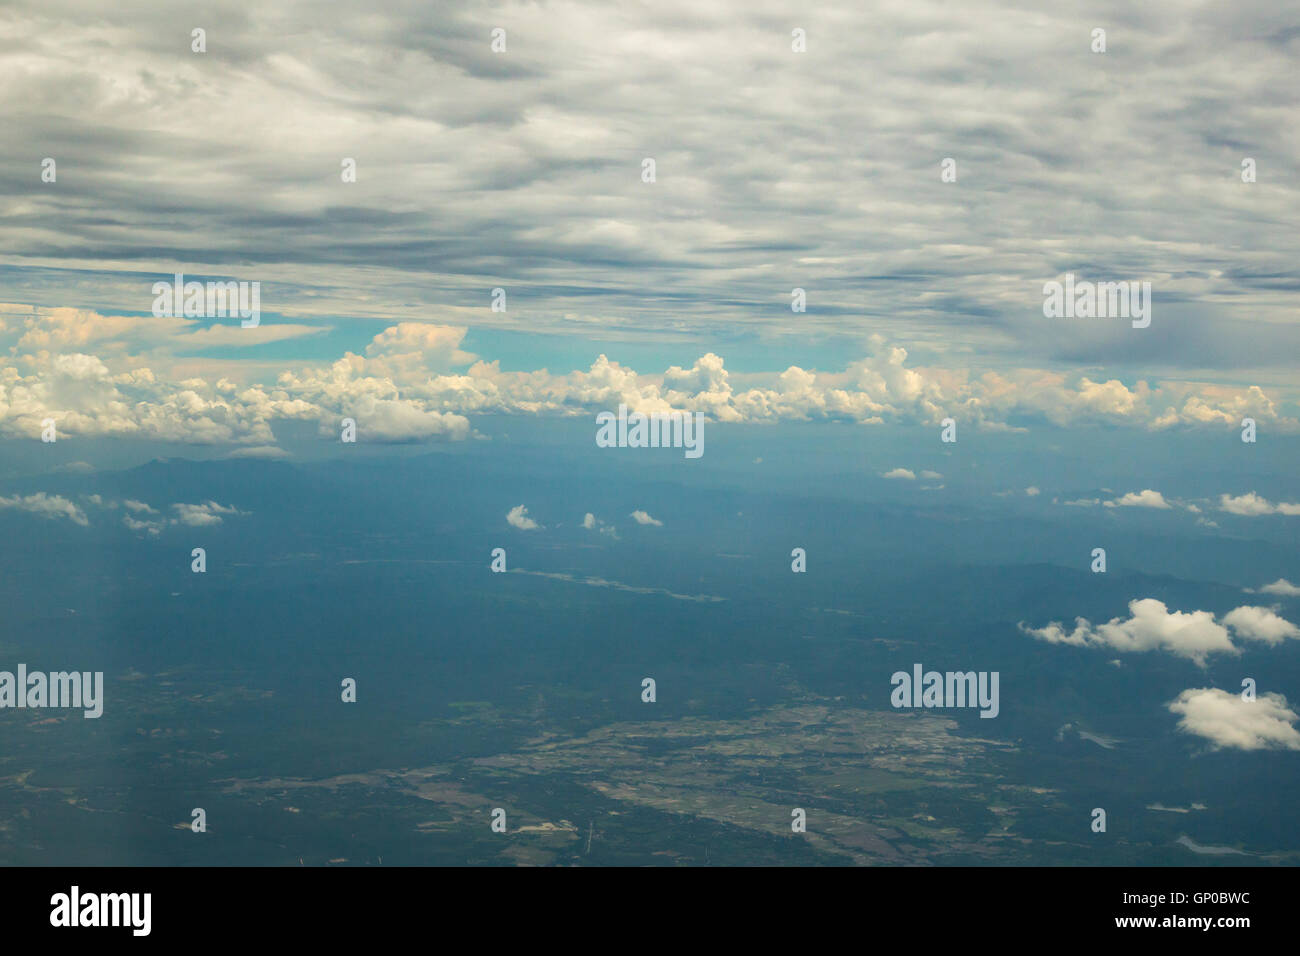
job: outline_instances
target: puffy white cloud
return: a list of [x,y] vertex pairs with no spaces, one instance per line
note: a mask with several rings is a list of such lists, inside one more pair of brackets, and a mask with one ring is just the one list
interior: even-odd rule
[[1074,630],[1066,631],[1060,623],[1053,622],[1043,628],[1030,628],[1021,622],[1020,629],[1037,639],[1049,642],[1082,646],[1108,647],[1123,652],[1141,652],[1163,650],[1192,660],[1203,666],[1207,655],[1213,653],[1239,653],[1232,643],[1227,629],[1216,621],[1213,614],[1206,611],[1184,612],[1178,611],[1170,612],[1165,604],[1156,598],[1135,599],[1129,603],[1130,617],[1126,619],[1117,617],[1104,624],[1094,626],[1084,618],[1076,618]]
[[[412,441],[436,437],[445,437],[458,440],[468,436],[470,429],[468,420],[460,415],[427,410],[419,402],[402,399],[386,399],[364,394],[350,407],[351,415],[357,422],[359,440],[374,439],[389,442]],[[332,433],[338,428],[333,422],[322,423],[322,431]]]
[[[26,346],[91,347],[95,352],[37,350],[27,353],[15,345],[15,355],[0,361],[0,434],[38,437],[43,419],[54,417],[60,436],[110,436],[193,443],[224,443],[274,447],[271,423],[276,420],[317,420],[323,433],[336,435],[341,417],[357,418],[360,441],[458,440],[469,436],[469,421],[437,402],[406,395],[394,379],[427,382],[431,365],[474,358],[455,347],[465,330],[417,323],[394,325],[373,338],[367,358],[348,353],[335,363],[283,371],[275,383],[239,385],[220,375],[176,374],[183,366],[162,347],[179,343],[150,324],[159,320],[102,316],[89,311],[28,310]],[[231,328],[229,333],[273,340],[281,333],[262,333],[284,326],[264,325],[254,329]],[[185,359],[184,369],[231,366]],[[195,341],[196,333],[185,336],[181,349],[219,343]],[[182,326],[190,320],[164,320]]]
[[171,516],[162,516],[160,511],[142,501],[127,500],[122,503],[133,514],[123,515],[123,524],[130,530],[156,536],[168,527],[206,527],[221,524],[225,517],[246,516],[250,513],[229,505],[223,505],[211,500],[199,503],[175,503],[170,506],[172,512]]
[[411,374],[426,375],[431,371],[445,371],[453,367],[468,365],[476,360],[477,356],[459,348],[467,332],[467,328],[415,322],[403,322],[386,329],[375,336],[366,348],[367,361],[365,367],[367,374],[384,377],[400,378]]
[[[588,369],[563,374],[501,371],[498,361],[478,361],[461,374],[427,374],[404,368],[391,379],[372,376],[373,361],[348,354],[328,370],[309,370],[280,377],[280,383],[292,397],[320,405],[340,406],[338,393],[363,391],[386,397],[396,394],[399,381],[403,398],[434,408],[466,414],[485,411],[521,414],[583,415],[616,408],[622,403],[639,412],[698,411],[718,422],[840,421],[864,424],[901,423],[937,425],[941,419],[955,413],[978,427],[1001,428],[1008,416],[1032,411],[1012,386],[1006,393],[991,392],[987,380],[968,381],[940,370],[905,369],[906,350],[875,340],[875,354],[851,364],[845,372],[812,372],[792,367],[781,373],[750,373],[748,388],[734,387],[719,355],[706,353],[689,370],[674,366],[659,376],[640,373],[601,354]],[[1051,418],[1061,425],[1092,419],[1062,413]],[[1147,423],[1139,412],[1113,422],[1140,426]],[[1067,391],[1072,387],[1062,379],[1056,386]],[[1043,385],[1039,397],[1048,395]]]
[[619,529],[592,514],[589,510],[582,518],[582,526],[590,531],[597,531],[603,535],[611,536],[615,541],[619,540]]
[[[975,375],[963,370],[907,366],[908,351],[873,335],[866,355],[839,371],[814,371],[791,366],[780,372],[747,372],[739,385],[716,353],[704,353],[688,368],[673,366],[659,375],[639,372],[601,354],[588,369],[562,373],[502,370],[499,361],[484,361],[461,349],[465,327],[402,321],[375,334],[361,355],[349,351],[335,361],[286,367],[229,360],[179,359],[172,355],[181,334],[79,310],[26,308],[26,349],[15,344],[12,355],[0,359],[0,434],[38,438],[43,418],[54,417],[61,435],[128,437],[167,442],[224,443],[265,447],[275,445],[272,424],[278,420],[316,421],[322,436],[337,437],[342,417],[355,418],[360,441],[462,440],[473,434],[466,416],[477,413],[578,416],[625,405],[638,412],[697,411],[718,422],[842,421],[863,424],[935,424],[950,415],[977,428],[1006,429],[1010,418],[1041,419],[1061,426],[1097,422],[1153,428],[1177,424],[1204,424],[1200,418],[1157,422],[1154,409],[1169,398],[1187,395],[1186,386],[1102,383],[1055,372],[1025,369]],[[1257,413],[1279,431],[1300,429],[1275,411]],[[1231,396],[1218,387],[1217,397],[1204,399],[1204,407]],[[1278,505],[1282,513],[1300,513],[1300,506]],[[1125,497],[1118,504],[1159,505]],[[191,348],[198,333],[183,332]],[[233,382],[226,371],[249,382]]]
[[528,516],[527,510],[526,506],[521,504],[511,509],[508,513],[506,517],[507,522],[512,526],[521,530],[537,530],[541,527],[536,521]]
[[1257,516],[1271,514],[1279,514],[1292,516],[1300,515],[1300,504],[1292,503],[1273,503],[1253,492],[1234,497],[1227,494],[1220,495],[1220,510],[1240,516]]
[[888,479],[902,479],[910,481],[914,481],[916,477],[915,473],[908,469],[899,467],[891,470],[882,474],[882,477]]
[[1119,498],[1104,502],[1106,507],[1139,507],[1161,509],[1170,509],[1171,506],[1160,492],[1150,489],[1146,489],[1136,493],[1130,492]]
[[1234,497],[1225,493],[1220,496],[1220,510],[1238,515],[1253,516],[1272,513],[1273,507],[1271,503],[1252,492],[1247,494]]
[[1106,623],[1094,626],[1086,618],[1076,618],[1074,629],[1068,630],[1057,621],[1040,628],[1032,628],[1021,622],[1019,627],[1022,632],[1045,642],[1081,646],[1105,647],[1124,652],[1166,651],[1205,666],[1208,655],[1215,653],[1239,654],[1239,649],[1232,643],[1232,636],[1274,644],[1288,637],[1300,637],[1300,630],[1268,609],[1245,606],[1234,609],[1217,622],[1213,613],[1207,611],[1171,612],[1163,602],[1153,598],[1132,600],[1129,604],[1130,618],[1117,617]]
[[609,536],[615,540],[619,540],[619,536],[615,526],[595,517],[592,513],[588,512],[584,516],[582,527],[588,530],[596,530],[601,534]]
[[1035,486],[1030,486],[1025,489],[1025,495],[1030,497],[1034,497],[1040,495],[1040,489]]
[[124,526],[133,531],[146,533],[152,536],[158,536],[167,525],[168,522],[164,520],[142,520],[134,518],[130,515],[123,515],[123,522]]
[[1298,715],[1288,707],[1287,699],[1282,694],[1270,693],[1262,694],[1252,701],[1243,699],[1241,695],[1213,688],[1187,689],[1167,705],[1170,712],[1181,715],[1177,726],[1180,731],[1198,736],[1211,742],[1216,749],[1264,750],[1269,749],[1300,750],[1300,733],[1294,725]]
[[629,515],[640,525],[646,525],[662,527],[663,522],[653,517],[643,510],[635,510]]
[[1300,638],[1300,628],[1282,618],[1273,609],[1251,606],[1243,606],[1230,611],[1223,619],[1224,624],[1232,628],[1238,637],[1270,644],[1278,644],[1289,638]]
[[43,492],[39,492],[31,495],[21,496],[0,497],[0,509],[12,509],[26,512],[50,519],[65,518],[81,526],[88,526],[89,522],[83,510],[73,502],[59,495],[50,495]]
[[[171,317],[105,315],[91,310],[62,307],[45,309],[29,309],[21,324],[23,330],[16,343],[17,350],[27,352],[80,353],[88,349],[120,351],[130,348],[138,350],[154,347],[160,342],[181,337],[198,324],[195,320]],[[7,310],[14,306],[0,306]]]
[[0,363],[0,434],[39,438],[44,418],[54,418],[60,436],[102,436],[199,443],[252,442],[270,444],[274,439],[268,423],[272,417],[294,417],[292,409],[261,394],[261,402],[249,401],[249,396],[225,396],[202,381],[160,382],[149,369],[141,367],[114,373],[98,356],[80,354],[34,355],[23,360],[32,372],[22,376],[15,366]]
[[223,516],[244,515],[248,514],[233,506],[224,506],[210,500],[205,502],[197,504],[176,503],[171,506],[175,514],[171,523],[194,527],[209,526],[222,523]]
[[923,470],[920,474],[923,479],[934,480],[940,480],[944,477],[941,473],[929,470]]
[[1284,578],[1279,578],[1278,580],[1259,589],[1259,592],[1292,597],[1300,596],[1300,587],[1293,584]]

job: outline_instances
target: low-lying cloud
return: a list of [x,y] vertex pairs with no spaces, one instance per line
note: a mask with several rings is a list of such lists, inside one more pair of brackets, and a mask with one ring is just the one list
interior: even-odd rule
[[1300,733],[1295,726],[1297,714],[1289,708],[1287,700],[1282,694],[1266,693],[1248,701],[1240,695],[1214,688],[1184,690],[1167,708],[1180,716],[1177,726],[1179,731],[1197,736],[1210,742],[1214,749],[1236,749],[1250,751],[1277,749],[1300,750]]
[[1220,621],[1209,611],[1170,611],[1163,602],[1153,598],[1131,600],[1128,618],[1117,617],[1104,624],[1094,625],[1084,618],[1076,618],[1073,629],[1068,630],[1058,621],[1036,629],[1020,622],[1019,629],[1033,638],[1050,643],[1105,648],[1127,653],[1164,651],[1205,666],[1209,654],[1240,654],[1233,638],[1272,644],[1300,636],[1300,630],[1268,608],[1244,606],[1234,609]]

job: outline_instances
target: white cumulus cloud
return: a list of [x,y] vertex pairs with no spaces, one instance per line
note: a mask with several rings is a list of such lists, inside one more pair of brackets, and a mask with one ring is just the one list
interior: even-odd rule
[[1278,580],[1260,588],[1259,592],[1293,597],[1300,596],[1300,587],[1293,584],[1284,578],[1279,578]]
[[1119,498],[1104,502],[1106,507],[1140,507],[1160,509],[1168,509],[1172,507],[1160,492],[1150,489],[1145,489],[1140,492],[1130,492]]
[[83,510],[73,502],[59,495],[48,495],[42,491],[31,495],[21,496],[0,497],[0,509],[13,509],[26,512],[50,519],[66,518],[81,526],[88,526],[89,522]]
[[1037,639],[1049,642],[1081,646],[1107,647],[1124,652],[1141,652],[1163,650],[1204,664],[1207,655],[1213,653],[1237,653],[1227,629],[1216,621],[1213,614],[1206,611],[1184,612],[1178,611],[1170,612],[1165,604],[1157,599],[1147,598],[1130,601],[1130,617],[1126,619],[1117,617],[1106,623],[1095,626],[1082,617],[1077,618],[1073,630],[1067,631],[1058,621],[1041,628],[1030,628],[1021,623],[1021,630]]
[[1270,693],[1262,694],[1252,701],[1243,699],[1241,695],[1214,688],[1184,690],[1168,707],[1171,712],[1180,715],[1178,730],[1209,740],[1216,749],[1264,750],[1269,749],[1300,750],[1300,733],[1294,725],[1298,715],[1288,707],[1287,699],[1282,694]]
[[1281,617],[1271,609],[1252,606],[1243,606],[1230,611],[1223,619],[1224,624],[1232,628],[1235,634],[1244,639],[1258,641],[1269,644],[1278,644],[1289,638],[1300,638],[1300,628]]
[[1275,504],[1253,492],[1234,497],[1227,494],[1220,495],[1220,510],[1236,515],[1251,517],[1272,514],[1279,514],[1291,516],[1300,515],[1300,504],[1280,502]]
[[1275,644],[1289,637],[1300,637],[1300,630],[1269,609],[1245,606],[1234,609],[1218,621],[1210,611],[1170,611],[1164,603],[1154,598],[1135,599],[1129,603],[1130,618],[1117,617],[1104,624],[1094,625],[1084,618],[1076,618],[1074,629],[1068,630],[1057,621],[1040,628],[1032,628],[1022,622],[1019,626],[1022,632],[1049,643],[1108,648],[1124,652],[1166,651],[1205,666],[1207,656],[1214,653],[1239,654],[1239,649],[1233,644],[1232,637]]
[[171,506],[176,515],[170,523],[194,527],[209,526],[222,523],[223,516],[230,516],[248,514],[233,506],[224,506],[210,500],[199,504],[176,503]]
[[529,517],[526,506],[521,504],[511,509],[508,513],[506,517],[508,524],[521,530],[537,530],[541,527],[535,520]]

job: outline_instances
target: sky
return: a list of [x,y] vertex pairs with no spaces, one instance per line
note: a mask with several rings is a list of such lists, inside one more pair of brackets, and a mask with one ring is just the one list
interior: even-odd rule
[[[947,417],[980,430],[1104,428],[1233,432],[1248,415],[1265,434],[1300,433],[1297,381],[1300,222],[1295,72],[1300,23],[1283,4],[890,2],[828,9],[768,2],[451,4],[397,3],[350,13],[322,3],[103,6],[43,0],[0,9],[0,441],[33,440],[52,417],[61,436],[277,449],[286,423],[307,423],[329,438],[352,416],[364,443],[469,441],[482,415],[587,416],[616,407],[701,411],[713,422],[938,426]],[[1069,274],[1083,281],[1151,283],[1151,322],[1044,316],[1044,285]],[[187,280],[259,283],[262,318],[255,328],[225,316],[155,316],[153,284],[181,272]],[[792,311],[792,289],[803,289],[807,311]]]

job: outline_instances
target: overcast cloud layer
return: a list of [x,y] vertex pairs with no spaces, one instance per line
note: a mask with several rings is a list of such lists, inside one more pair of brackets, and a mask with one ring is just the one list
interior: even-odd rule
[[[936,422],[946,415],[992,427],[1090,422],[1144,427],[1235,427],[1243,415],[1294,432],[1300,201],[1296,102],[1300,17],[1275,3],[953,4],[917,0],[825,8],[694,2],[647,5],[394,3],[347,14],[322,4],[210,5],[197,12],[141,2],[128,11],[61,2],[9,5],[0,15],[0,302],[0,373],[0,434],[33,436],[50,413],[65,432],[272,445],[275,418],[364,419],[370,441],[468,437],[474,412],[575,413],[618,405],[700,409],[719,421],[822,420]],[[538,331],[610,341],[683,342],[699,358],[692,368],[630,369],[617,353],[589,354],[569,368],[512,372],[461,349],[466,328]],[[261,327],[151,317],[152,282],[176,272],[262,282]],[[1088,281],[1150,281],[1155,299],[1151,327],[1135,330],[1126,319],[1045,319],[1042,284],[1071,272]],[[787,345],[835,341],[841,363],[813,370],[783,360]],[[728,341],[762,342],[768,371],[739,376],[726,368]],[[324,361],[308,347],[325,334],[347,340]],[[302,362],[267,358],[270,346],[301,348]],[[792,288],[807,290],[807,313],[790,312]],[[57,159],[57,182],[40,181],[42,158]],[[207,30],[207,53],[190,52],[193,28]],[[1091,52],[1093,27],[1107,29],[1107,52]],[[342,159],[357,160],[357,183],[341,182]],[[489,310],[492,288],[507,290],[507,311]],[[957,182],[940,182],[943,158],[956,159]],[[492,28],[506,29],[506,53],[491,52]],[[807,53],[791,52],[793,29],[807,31]],[[1258,182],[1241,182],[1245,157],[1256,160]],[[656,182],[641,182],[643,158],[656,159]]]

